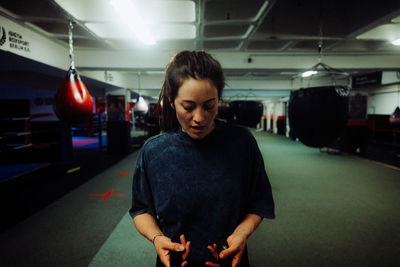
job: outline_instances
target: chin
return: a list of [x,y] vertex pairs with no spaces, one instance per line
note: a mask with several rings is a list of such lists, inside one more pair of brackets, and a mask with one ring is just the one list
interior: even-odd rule
[[189,133],[189,136],[193,139],[200,139],[204,138],[207,134],[199,134]]

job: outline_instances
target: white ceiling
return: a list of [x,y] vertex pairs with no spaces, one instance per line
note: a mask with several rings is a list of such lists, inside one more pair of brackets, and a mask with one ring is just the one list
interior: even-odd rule
[[[37,32],[56,42],[68,47],[68,20],[74,21],[74,44],[75,50],[89,53],[95,51],[133,52],[137,53],[153,51],[170,53],[184,49],[193,50],[204,50],[214,53],[247,53],[249,58],[258,56],[275,58],[280,55],[280,62],[269,62],[268,67],[260,65],[241,68],[230,66],[225,68],[226,75],[232,80],[264,79],[269,80],[288,80],[301,70],[297,66],[271,67],[273,63],[290,62],[291,58],[298,55],[318,56],[318,44],[322,41],[322,58],[331,56],[336,57],[338,63],[341,56],[358,55],[371,55],[373,59],[362,71],[379,70],[380,63],[375,60],[381,55],[400,57],[400,48],[389,43],[400,36],[400,0],[343,1],[333,0],[207,0],[158,0],[137,1],[138,10],[149,30],[153,33],[157,43],[152,47],[143,44],[130,33],[129,28],[124,26],[108,0],[0,0],[0,14]],[[114,66],[87,64],[82,69],[111,69],[134,75],[138,72],[155,71],[159,73],[163,68],[131,68],[123,67],[119,70]],[[346,72],[353,73],[360,71],[360,64],[351,65],[347,63]],[[400,63],[396,70],[400,69]]]

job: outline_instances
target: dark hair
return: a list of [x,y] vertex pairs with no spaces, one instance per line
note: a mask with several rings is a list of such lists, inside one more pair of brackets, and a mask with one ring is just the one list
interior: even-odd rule
[[171,107],[178,93],[178,90],[184,81],[185,80],[191,78],[199,80],[200,79],[210,79],[218,91],[218,98],[221,99],[223,89],[225,85],[225,80],[222,68],[219,62],[213,58],[210,54],[202,51],[182,51],[175,55],[167,66],[165,78],[159,97],[159,123],[161,131],[166,131],[179,128],[179,123],[177,120],[175,110]]

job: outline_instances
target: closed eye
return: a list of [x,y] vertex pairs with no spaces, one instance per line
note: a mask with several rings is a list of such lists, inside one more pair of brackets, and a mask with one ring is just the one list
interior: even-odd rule
[[189,106],[186,105],[182,105],[183,107],[186,111],[190,111],[194,110],[194,106],[189,105]]
[[206,110],[210,110],[214,108],[214,105],[205,105],[204,108]]

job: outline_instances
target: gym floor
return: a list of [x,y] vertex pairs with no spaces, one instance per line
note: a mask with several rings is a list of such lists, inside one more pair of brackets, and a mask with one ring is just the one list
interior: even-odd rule
[[[400,266],[400,214],[399,210],[400,196],[400,168],[345,154],[328,154],[283,137],[263,132],[253,132],[257,140],[264,158],[266,170],[271,182],[276,206],[276,220],[265,220],[250,238],[248,243],[251,266]],[[155,266],[155,253],[151,244],[137,233],[128,212],[130,206],[132,177],[138,150],[123,158],[113,158],[113,164],[106,165],[105,159],[97,159],[97,167],[102,170],[82,184],[19,223],[12,226],[0,233],[0,266]],[[16,212],[25,213],[24,208],[20,205]],[[76,176],[89,174],[82,169]],[[34,199],[36,193],[30,193]],[[44,192],[38,190],[37,194]]]

